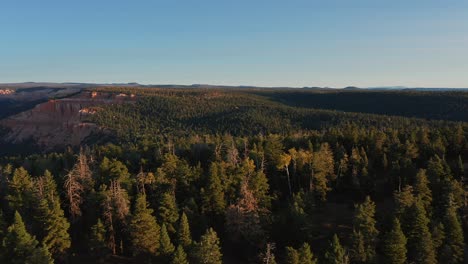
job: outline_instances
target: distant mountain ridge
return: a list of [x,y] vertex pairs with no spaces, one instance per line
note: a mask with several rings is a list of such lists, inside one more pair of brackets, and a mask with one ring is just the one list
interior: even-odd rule
[[387,86],[365,87],[349,86],[342,88],[324,87],[312,86],[298,87],[276,86],[270,86],[272,87],[265,86],[243,85],[226,85],[204,84],[179,85],[177,84],[141,84],[136,82],[122,83],[91,83],[69,82],[58,83],[50,82],[24,82],[22,83],[0,83],[0,89],[9,89],[32,88],[40,87],[51,88],[79,88],[81,89],[93,87],[108,86],[142,87],[177,88],[229,88],[262,89],[299,89],[322,90],[371,90],[394,91],[410,90],[419,91],[468,91],[468,88],[438,87],[417,87],[395,86]]

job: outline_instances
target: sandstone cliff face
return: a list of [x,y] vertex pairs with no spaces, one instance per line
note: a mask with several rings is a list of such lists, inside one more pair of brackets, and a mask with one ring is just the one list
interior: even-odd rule
[[105,133],[103,129],[92,123],[85,122],[85,118],[89,115],[95,113],[100,105],[120,103],[129,103],[137,101],[135,97],[127,96],[121,96],[110,94],[83,92],[73,97],[49,101],[38,105],[32,109],[7,118],[0,121],[0,124],[10,129],[10,133],[4,138],[7,142],[18,143],[32,138],[35,142],[46,150],[49,150],[70,145],[77,146],[93,133]]

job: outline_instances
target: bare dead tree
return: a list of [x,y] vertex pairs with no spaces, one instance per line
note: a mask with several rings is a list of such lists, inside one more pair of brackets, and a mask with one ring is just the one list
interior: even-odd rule
[[78,155],[78,160],[74,167],[75,171],[76,169],[79,176],[78,176],[80,180],[83,184],[84,188],[87,190],[91,189],[93,187],[93,183],[92,172],[89,166],[89,162],[87,156],[83,150],[81,150],[79,156]]
[[105,222],[107,226],[108,234],[107,241],[107,245],[114,255],[116,254],[116,242],[114,226],[113,219],[113,212],[111,202],[111,197],[107,194],[106,198],[103,203],[103,214]]
[[237,203],[229,206],[227,209],[226,214],[227,231],[229,232],[231,239],[237,242],[241,242],[243,240],[255,245],[258,245],[264,233],[260,223],[260,211],[257,200],[252,191],[248,187],[247,180],[244,180],[241,186],[241,196]]
[[129,205],[129,201],[126,192],[121,187],[119,182],[117,180],[113,180],[111,181],[110,192],[110,196],[115,217],[116,216],[122,223],[128,215],[130,211]]
[[79,175],[76,175],[76,171],[72,170],[66,176],[64,187],[65,192],[66,190],[66,195],[68,200],[70,217],[74,222],[81,214],[81,208],[80,208],[82,201],[83,186],[79,180]]
[[92,173],[88,163],[88,159],[83,149],[81,149],[76,162],[73,167],[66,176],[64,187],[68,201],[69,206],[69,210],[72,221],[75,221],[81,214],[81,205],[83,202],[83,193],[89,191],[93,188],[93,182]]
[[154,183],[155,179],[155,177],[153,173],[149,172],[150,173],[143,172],[143,169],[141,168],[139,173],[136,176],[137,186],[137,190],[138,192],[144,194],[142,195],[146,195],[146,191],[145,189],[146,185]]
[[[106,197],[102,204],[103,212],[104,219],[107,226],[108,234],[107,242],[108,246],[115,255],[117,251],[118,234],[115,230],[121,230],[126,224],[126,220],[129,213],[129,201],[126,192],[120,187],[120,183],[116,180],[112,180],[109,188],[106,193]],[[122,252],[123,250],[122,241],[120,241],[120,246]]]
[[265,252],[261,254],[261,260],[263,264],[268,264],[275,263],[275,257],[273,251],[274,251],[276,246],[275,245],[274,243],[267,243]]

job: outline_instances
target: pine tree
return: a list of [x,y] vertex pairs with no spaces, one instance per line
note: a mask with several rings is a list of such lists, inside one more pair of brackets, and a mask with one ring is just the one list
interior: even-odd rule
[[409,228],[406,234],[407,238],[408,260],[418,264],[420,263],[429,264],[437,263],[436,262],[435,252],[431,235],[428,228],[429,220],[426,215],[422,202],[418,200],[413,205],[411,208],[409,218]]
[[222,184],[221,177],[221,170],[216,163],[212,163],[209,172],[206,187],[202,191],[202,207],[205,212],[215,215],[221,215],[224,213],[226,205],[225,199],[224,188]]
[[353,230],[353,232],[351,236],[352,239],[351,256],[354,262],[358,263],[362,263],[367,262],[367,255],[365,242],[363,234],[359,231]]
[[434,225],[431,235],[432,233],[432,239],[435,251],[437,256],[439,256],[438,260],[439,260],[444,243],[445,239],[445,228],[442,222],[439,222]]
[[152,215],[153,210],[148,207],[145,195],[140,194],[136,200],[134,213],[132,219],[130,223],[130,234],[131,240],[133,247],[133,255],[156,255],[158,249],[160,245],[159,241],[160,235],[160,228],[155,219]]
[[215,231],[210,227],[202,237],[198,245],[196,256],[198,263],[207,264],[222,264],[222,256],[219,239]]
[[347,255],[346,251],[341,245],[338,236],[335,234],[332,239],[326,252],[324,258],[324,263],[329,264],[347,264],[349,263],[349,259]]
[[445,239],[443,245],[443,250],[441,258],[441,262],[449,264],[459,264],[464,263],[464,247],[465,247],[462,227],[456,212],[454,208],[450,208],[447,212],[444,219],[445,235]]
[[33,183],[31,177],[27,171],[22,167],[14,170],[13,176],[8,185],[8,193],[6,197],[10,209],[18,211],[24,213],[31,208]]
[[192,239],[188,219],[185,213],[186,212],[183,212],[180,218],[179,223],[179,227],[177,233],[177,238],[178,245],[181,245],[184,249],[188,249],[191,245],[192,243]]
[[172,234],[175,233],[175,228],[174,226],[177,221],[179,216],[175,196],[172,192],[166,192],[162,195],[158,209],[158,214],[160,222],[161,223],[166,225],[168,232]]
[[7,233],[3,241],[4,253],[3,257],[6,262],[13,264],[22,264],[27,263],[36,264],[46,264],[53,263],[51,256],[47,249],[43,247],[38,247],[38,241],[26,231],[24,223],[20,214],[16,210],[13,223],[8,229]]
[[313,255],[309,245],[308,243],[304,243],[300,249],[298,250],[299,254],[299,263],[304,264],[315,264],[316,262]]
[[[375,204],[368,195],[364,202],[356,206],[354,218],[354,227],[356,236],[354,236],[356,241],[355,246],[353,249],[353,257],[356,261],[363,262],[371,262],[375,259],[376,255],[376,249],[377,237],[380,232],[376,229],[375,210]],[[362,238],[360,237],[362,234]]]
[[172,254],[175,250],[175,248],[171,241],[165,224],[163,224],[161,228],[160,239],[160,249],[159,251],[161,256],[167,258],[172,255]]
[[420,169],[417,174],[416,177],[414,186],[414,190],[416,198],[421,200],[422,203],[424,207],[429,218],[431,218],[432,212],[432,193],[429,187],[429,181],[426,175],[426,170],[422,169]]
[[52,254],[48,251],[46,247],[42,246],[36,249],[30,257],[28,262],[25,263],[30,264],[50,264],[54,263],[54,261],[52,257]]
[[45,212],[45,217],[43,222],[43,226],[45,233],[45,235],[42,241],[43,244],[54,257],[59,257],[64,255],[66,251],[70,248],[71,244],[71,240],[70,236],[68,232],[70,225],[66,218],[64,217],[64,213],[60,206],[59,201],[57,196],[52,202],[52,204],[50,208],[44,210]]
[[405,186],[402,191],[394,193],[395,207],[395,216],[400,219],[399,220],[404,233],[408,232],[410,228],[409,219],[410,212],[409,212],[415,201],[416,200],[413,194],[413,190],[412,186]]
[[325,143],[320,146],[320,150],[314,154],[312,161],[313,176],[314,186],[314,191],[317,198],[320,202],[325,202],[327,193],[331,190],[330,186],[330,182],[336,178],[334,171],[334,160],[333,153],[328,143]]
[[[271,202],[272,198],[269,194],[269,191],[270,187],[268,182],[268,178],[262,170],[256,170],[258,171],[254,171],[249,179],[249,187],[253,192],[255,197],[257,197],[259,206],[262,208],[266,208],[267,209],[271,207]],[[253,164],[250,166],[254,166],[252,160],[248,160],[248,162]]]
[[105,255],[108,248],[106,242],[106,231],[105,227],[102,222],[101,219],[98,219],[97,223],[91,227],[91,230],[89,244],[89,248],[91,252],[94,256],[101,256]]
[[295,249],[291,247],[286,247],[286,263],[289,264],[300,264],[299,260],[300,262],[299,252]]
[[44,175],[35,182],[35,198],[38,203],[36,207],[37,214],[35,218],[39,225],[40,235],[39,237],[42,241],[42,243],[55,258],[63,257],[65,253],[71,246],[71,239],[68,231],[70,227],[70,224],[64,216],[64,212],[60,206],[60,202],[56,185],[51,174],[47,170]]
[[171,264],[189,264],[188,260],[187,259],[187,254],[186,254],[182,245],[179,245],[176,250],[174,254],[174,256],[171,262]]
[[407,240],[401,228],[400,222],[399,222],[398,218],[394,218],[392,225],[392,229],[384,236],[382,247],[382,255],[383,257],[382,261],[389,264],[402,264],[406,263],[406,255],[407,251],[406,246]]

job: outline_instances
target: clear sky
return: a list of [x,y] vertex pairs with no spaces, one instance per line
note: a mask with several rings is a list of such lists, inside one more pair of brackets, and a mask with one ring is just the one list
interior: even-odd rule
[[164,0],[0,0],[0,82],[48,81],[53,82],[136,82],[148,84],[208,84],[282,86],[327,86],[331,87],[358,86],[385,86],[402,85],[416,87],[468,87],[468,0],[436,0],[306,0],[302,1],[290,0]]

